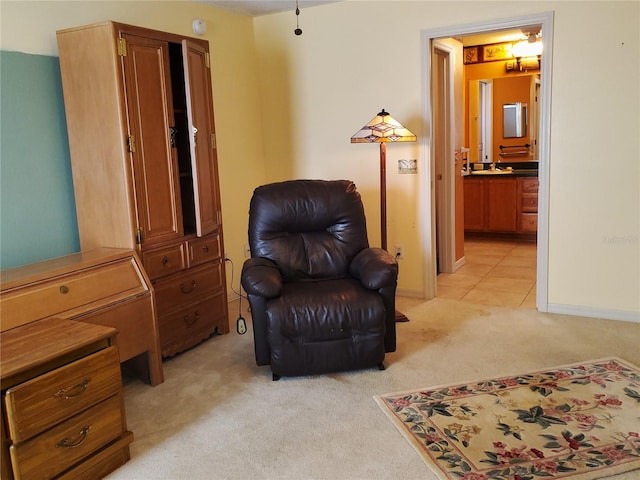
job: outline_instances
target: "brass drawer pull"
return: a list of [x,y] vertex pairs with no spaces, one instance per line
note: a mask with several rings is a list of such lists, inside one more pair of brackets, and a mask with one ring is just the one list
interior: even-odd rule
[[85,440],[90,429],[90,425],[85,425],[78,434],[73,437],[69,438],[65,438],[60,441],[56,444],[56,447],[61,448],[66,448],[68,449],[77,447],[82,444]]
[[192,280],[191,285],[191,289],[189,290],[185,290],[184,284],[182,284],[180,285],[180,289],[183,294],[187,294],[190,293],[196,288],[197,284],[195,280]]
[[200,318],[199,311],[196,311],[195,314],[194,318],[192,321],[187,314],[184,317],[184,321],[186,325],[190,326],[196,323],[199,318]]
[[65,286],[67,285],[63,285],[59,287],[59,289],[60,293],[65,294],[67,294],[69,291],[69,287]]
[[210,248],[206,245],[205,244],[202,248],[202,249],[204,253],[208,253],[209,249]]
[[89,383],[91,379],[85,378],[78,384],[71,387],[62,389],[55,393],[54,396],[65,399],[68,399],[76,397],[80,395],[86,391],[88,383]]
[[167,256],[165,256],[162,258],[162,262],[163,266],[166,266],[169,262],[169,260]]

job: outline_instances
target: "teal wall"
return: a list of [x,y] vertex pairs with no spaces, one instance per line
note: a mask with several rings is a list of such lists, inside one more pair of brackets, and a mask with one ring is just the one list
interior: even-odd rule
[[79,251],[79,242],[59,64],[57,57],[0,51],[0,268],[4,269],[48,259]]

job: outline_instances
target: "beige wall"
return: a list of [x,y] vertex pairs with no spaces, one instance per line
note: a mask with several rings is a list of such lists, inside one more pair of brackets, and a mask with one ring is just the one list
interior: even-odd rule
[[[109,19],[190,35],[192,18],[203,17],[208,23],[213,62],[214,101],[220,146],[220,165],[226,248],[236,265],[236,286],[246,238],[247,206],[253,187],[266,181],[294,178],[349,178],[355,180],[365,200],[371,244],[379,243],[379,209],[378,146],[349,143],[350,136],[383,108],[419,135],[427,130],[422,111],[420,31],[554,11],[554,30],[549,181],[549,256],[548,301],[553,306],[582,309],[586,315],[604,311],[635,319],[640,311],[640,160],[638,155],[640,59],[640,2],[475,2],[379,1],[351,0],[302,10],[299,19],[304,35],[295,37],[293,11],[251,19],[192,2],[1,2],[2,49],[55,55],[55,29]],[[401,264],[400,291],[417,292],[423,291],[425,256],[418,215],[419,175],[397,175],[397,159],[422,157],[422,143],[389,145],[388,151],[388,219],[389,245],[403,244],[405,259]],[[598,65],[585,75],[584,65]]]
[[[193,36],[192,21],[197,18],[205,19],[209,28],[203,37],[209,41],[212,61],[213,94],[219,153],[219,165],[226,253],[233,261],[235,269],[234,288],[238,290],[239,274],[244,258],[244,246],[247,242],[247,215],[249,200],[254,187],[265,182],[259,94],[257,79],[253,22],[250,17],[212,8],[197,2],[147,1],[76,1],[64,2],[2,1],[0,5],[1,23],[1,49],[36,54],[58,56],[55,30],[108,20],[112,20],[170,32]],[[227,282],[231,283],[231,273],[228,265]],[[236,296],[229,290],[230,298]]]
[[[255,25],[265,118],[265,150],[270,178],[300,177],[347,178],[354,179],[365,199],[371,243],[379,242],[378,174],[377,145],[349,144],[349,137],[383,107],[417,134],[427,131],[422,111],[420,31],[554,11],[554,20],[549,177],[549,236],[548,301],[551,308],[637,320],[640,312],[640,167],[638,142],[640,93],[639,56],[640,2],[449,2],[349,0],[302,10],[299,18],[303,36],[294,36],[291,12],[256,18]],[[397,159],[422,157],[419,143],[388,146],[388,244],[403,244],[405,260],[401,262],[399,290],[422,292],[425,254],[421,247],[417,202],[419,185],[418,175],[397,175]],[[419,170],[430,167],[419,163]]]

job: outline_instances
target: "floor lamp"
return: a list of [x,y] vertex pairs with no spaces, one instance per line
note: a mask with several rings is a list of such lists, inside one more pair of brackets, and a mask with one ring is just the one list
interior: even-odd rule
[[[382,109],[375,117],[351,137],[351,143],[380,143],[380,199],[381,221],[381,248],[388,251],[387,246],[386,191],[386,142],[416,142],[416,135],[396,121],[389,113]],[[408,321],[408,318],[400,312],[396,310],[396,322]]]

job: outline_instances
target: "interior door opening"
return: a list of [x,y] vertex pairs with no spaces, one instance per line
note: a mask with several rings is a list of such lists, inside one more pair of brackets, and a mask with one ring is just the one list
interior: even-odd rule
[[[443,257],[443,237],[446,241],[446,232],[454,236],[454,202],[443,196],[441,192],[445,185],[439,182],[444,179],[439,167],[441,146],[436,143],[445,142],[452,136],[439,134],[435,124],[443,122],[443,117],[437,110],[442,101],[438,97],[452,88],[437,84],[442,80],[450,79],[451,76],[438,71],[436,60],[438,53],[436,49],[432,49],[431,42],[456,38],[464,42],[466,38],[479,35],[485,36],[486,44],[498,43],[489,39],[509,30],[523,30],[534,24],[542,27],[541,36],[545,46],[545,52],[540,62],[540,79],[535,86],[535,98],[540,101],[536,107],[536,116],[531,110],[531,121],[535,122],[537,140],[531,147],[537,155],[540,186],[538,191],[539,195],[537,240],[535,244],[535,285],[533,290],[536,295],[535,307],[541,311],[547,311],[548,205],[548,191],[547,178],[549,153],[548,140],[550,125],[550,76],[553,17],[552,12],[491,23],[445,28],[423,33],[424,48],[429,51],[426,57],[429,64],[426,96],[431,95],[431,105],[428,98],[425,105],[431,132],[431,144],[427,145],[432,167],[430,173],[426,174],[426,185],[432,184],[431,200],[432,204],[431,228],[425,229],[426,238],[432,238],[431,248],[434,255],[427,261],[426,298],[437,296],[437,276],[442,271]],[[493,123],[489,121],[489,105],[492,99],[491,79],[481,79],[479,97],[483,115],[477,144],[465,146],[476,150],[477,162],[490,162],[495,160],[491,143]],[[446,181],[449,187],[453,189],[456,176],[461,174],[457,168]],[[453,258],[456,269],[465,265],[464,261],[456,263],[451,250],[448,259]],[[455,151],[464,145],[454,145],[450,147]],[[453,125],[452,119],[448,118],[445,125]],[[447,224],[442,221],[448,216],[452,219]],[[428,296],[431,288],[434,295]]]

